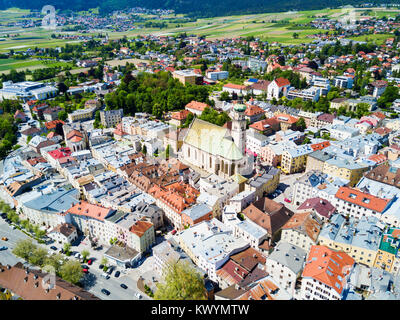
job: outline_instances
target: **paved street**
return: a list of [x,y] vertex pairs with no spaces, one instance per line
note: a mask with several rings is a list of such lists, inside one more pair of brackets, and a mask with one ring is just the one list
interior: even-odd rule
[[[23,260],[13,255],[11,251],[12,251],[18,241],[26,239],[31,239],[18,229],[13,230],[12,227],[5,222],[4,219],[0,218],[0,246],[5,246],[9,248],[6,250],[0,251],[0,263],[4,265],[11,264],[9,265],[14,265],[19,261],[23,262]],[[8,241],[1,240],[2,237],[7,237]],[[33,240],[35,243],[37,241]]]
[[288,203],[283,200],[286,198],[292,200],[293,185],[299,177],[300,177],[305,173],[298,173],[294,174],[288,175],[281,174],[280,179],[280,188],[285,191],[273,200],[279,202],[283,203],[289,209],[293,211],[294,211],[298,208],[292,203]]

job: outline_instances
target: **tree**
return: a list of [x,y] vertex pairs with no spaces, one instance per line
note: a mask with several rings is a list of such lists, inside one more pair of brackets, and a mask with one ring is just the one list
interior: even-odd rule
[[65,253],[69,253],[71,248],[71,244],[67,242],[67,243],[64,244],[63,248]]
[[37,247],[36,246],[32,241],[31,239],[25,239],[27,240],[22,240],[18,241],[15,247],[12,252],[15,255],[27,261],[29,261],[30,258],[33,254]]
[[64,110],[62,110],[58,112],[58,119],[64,121],[68,118],[68,113]]
[[101,264],[105,266],[108,264],[108,259],[104,257],[103,257],[101,261]]
[[366,103],[360,103],[356,105],[356,115],[358,118],[362,118],[361,117],[369,114],[370,113],[369,111],[370,105]]
[[81,278],[82,276],[82,268],[79,262],[74,260],[69,260],[64,264],[60,267],[60,271],[59,272],[62,279],[69,282],[73,284],[77,284]]
[[299,34],[296,32],[294,32],[293,35],[292,35],[294,39],[298,39],[299,38]]
[[219,99],[222,101],[229,101],[230,99],[230,97],[229,92],[225,91],[224,90],[221,94]]
[[31,264],[39,266],[43,266],[46,260],[48,253],[46,249],[41,247],[37,247],[32,253],[28,260]]
[[203,280],[198,272],[186,262],[177,262],[179,263],[169,264],[167,272],[164,279],[164,283],[159,283],[157,286],[157,290],[154,297],[157,300],[205,300],[206,298],[205,289]]
[[300,117],[298,121],[295,124],[296,127],[299,131],[304,132],[304,131],[306,128],[306,124],[304,118]]
[[93,124],[94,128],[100,128],[101,124],[100,110],[97,110],[95,114],[95,119]]
[[86,261],[90,254],[90,252],[86,250],[83,250],[81,253],[83,260]]
[[144,145],[143,143],[141,152],[146,155],[147,153],[147,148],[145,144]]

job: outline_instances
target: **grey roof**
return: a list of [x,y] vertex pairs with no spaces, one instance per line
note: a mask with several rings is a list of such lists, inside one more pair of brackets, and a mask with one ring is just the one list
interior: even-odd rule
[[197,204],[183,211],[182,210],[182,214],[186,214],[188,216],[194,221],[198,219],[211,212],[212,210],[207,204],[201,203],[199,204]]
[[276,261],[285,266],[291,270],[296,274],[300,273],[302,271],[305,259],[306,259],[307,253],[305,250],[289,243],[283,240],[279,241],[274,250],[269,256],[268,258]]
[[113,259],[123,262],[128,262],[128,260],[131,260],[137,257],[140,253],[134,249],[126,246],[127,247],[112,246],[103,254]]
[[48,194],[44,194],[33,200],[26,202],[24,205],[29,208],[40,211],[57,212],[63,212],[69,209],[74,205],[80,201],[77,198],[79,194],[79,191],[75,189],[66,190],[63,188],[61,188],[56,191]]

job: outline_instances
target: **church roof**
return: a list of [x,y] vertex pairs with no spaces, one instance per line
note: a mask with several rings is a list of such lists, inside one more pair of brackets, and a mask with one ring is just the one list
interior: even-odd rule
[[233,138],[229,137],[229,130],[227,129],[196,118],[193,122],[184,140],[184,143],[192,145],[194,147],[211,154],[220,156],[226,159],[235,161],[243,158],[243,155],[234,142]]

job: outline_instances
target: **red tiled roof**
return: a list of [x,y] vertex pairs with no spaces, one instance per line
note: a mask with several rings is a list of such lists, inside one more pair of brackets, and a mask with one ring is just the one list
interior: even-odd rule
[[185,110],[180,110],[182,111],[174,112],[171,114],[171,118],[177,120],[182,120],[186,119],[190,112],[191,111]]
[[279,87],[281,87],[290,85],[290,81],[287,79],[281,77],[279,78],[278,78],[274,80],[275,82],[278,86]]
[[47,122],[46,121],[45,125],[48,130],[50,130],[55,129],[58,123],[62,123],[60,124],[64,125],[64,121],[60,120],[55,120]]
[[104,220],[109,214],[109,213],[114,210],[100,206],[99,205],[91,204],[85,201],[80,201],[80,202],[76,204],[68,210],[66,212],[74,215],[83,216],[89,217],[97,220],[104,221]]
[[330,202],[324,199],[316,197],[317,198],[312,198],[308,199],[300,205],[297,209],[298,210],[314,210],[319,214],[329,219],[336,209]]
[[365,193],[359,190],[354,188],[344,187],[340,187],[336,194],[336,198],[352,203],[377,212],[383,212],[386,207],[391,200],[379,198],[367,193]]
[[349,255],[344,252],[337,252],[326,247],[314,245],[310,249],[307,260],[302,275],[303,278],[308,277],[315,279],[334,289],[337,293],[341,294],[343,290],[343,284],[351,269],[355,262]]
[[207,107],[211,107],[208,104],[196,101],[193,100],[185,106],[185,109],[189,109],[188,108],[200,111],[205,111],[203,110]]
[[254,105],[247,105],[247,107],[245,111],[245,115],[248,116],[252,116],[262,114],[265,112],[263,109],[258,106]]

